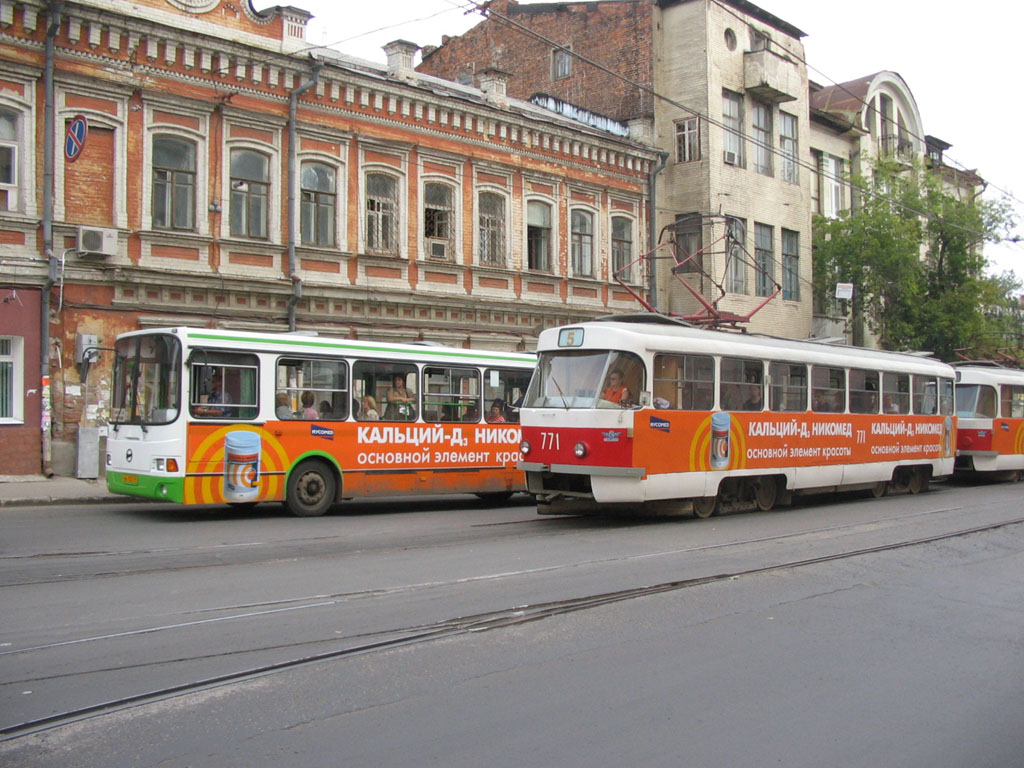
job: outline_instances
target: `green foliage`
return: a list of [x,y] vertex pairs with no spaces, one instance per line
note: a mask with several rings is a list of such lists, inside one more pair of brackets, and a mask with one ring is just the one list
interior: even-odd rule
[[[884,349],[903,350],[926,349],[948,360],[956,358],[956,351],[1002,330],[1015,316],[1019,331],[1019,316],[1008,312],[1021,286],[1007,276],[996,278],[984,276],[983,242],[996,240],[1014,225],[1004,204],[990,204],[970,194],[955,195],[937,173],[879,161],[868,178],[862,176],[851,179],[859,197],[854,209],[836,219],[814,218],[814,268],[816,292],[825,305],[863,320]],[[837,282],[853,283],[854,291],[850,307],[837,307],[829,297]]]

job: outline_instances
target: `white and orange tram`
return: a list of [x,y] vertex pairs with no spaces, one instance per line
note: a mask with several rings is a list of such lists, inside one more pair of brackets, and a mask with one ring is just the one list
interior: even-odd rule
[[1019,479],[1024,471],[1024,370],[1006,368],[995,364],[968,363],[957,365],[958,377],[956,392],[956,408],[958,420],[956,471],[958,475],[987,474],[1003,479]]
[[864,489],[881,496],[894,486],[915,493],[926,489],[931,479],[953,473],[955,449],[954,367],[924,356],[695,328],[664,317],[648,314],[623,316],[543,331],[538,342],[539,359],[521,411],[523,462],[529,491],[537,495],[539,512],[571,513],[618,506],[691,510],[701,518],[725,509],[750,508],[769,509],[799,492]]

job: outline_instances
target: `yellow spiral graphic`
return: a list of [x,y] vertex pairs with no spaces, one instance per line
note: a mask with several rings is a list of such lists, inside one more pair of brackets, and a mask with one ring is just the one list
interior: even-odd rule
[[[689,470],[694,471],[707,471],[711,470],[710,461],[712,432],[711,427],[711,414],[698,425],[691,442],[689,458]],[[726,470],[746,468],[746,452],[745,435],[741,426],[734,417],[731,422],[729,437],[729,461]]]
[[1024,422],[1021,422],[1014,437],[1013,448],[1014,453],[1019,454],[1024,454]]
[[[259,483],[259,500],[277,500],[283,496],[283,476],[275,473],[282,472],[289,464],[287,453],[278,439],[269,433],[256,427],[248,427],[240,425],[227,425],[213,431],[202,440],[188,460],[190,466],[215,464],[223,466],[224,457],[224,444],[227,433],[234,431],[251,431],[260,435],[262,446],[262,470]],[[184,504],[205,504],[226,503],[223,491],[223,474],[199,476],[187,476],[184,485]],[[252,487],[256,473],[250,465],[239,465],[235,467],[236,477],[233,481],[241,487]]]

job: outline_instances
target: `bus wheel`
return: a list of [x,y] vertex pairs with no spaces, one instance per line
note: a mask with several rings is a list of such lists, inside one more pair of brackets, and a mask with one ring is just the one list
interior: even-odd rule
[[910,468],[909,475],[907,481],[907,489],[909,493],[915,495],[927,491],[929,483],[929,478],[926,470],[922,468]]
[[289,478],[285,504],[291,514],[301,517],[321,516],[334,504],[336,496],[336,479],[331,469],[324,461],[314,460],[307,460],[298,465],[292,472]]
[[887,495],[889,490],[889,482],[878,482],[870,490],[871,497],[876,499],[881,498]]
[[692,507],[694,516],[701,519],[706,519],[717,513],[719,504],[717,495],[710,497],[699,497],[692,499]]
[[506,491],[502,492],[485,492],[473,494],[486,503],[497,504],[506,501],[512,497],[513,493],[512,491]]
[[778,483],[774,477],[760,477],[753,480],[752,485],[755,503],[760,511],[769,511],[775,506],[778,495]]

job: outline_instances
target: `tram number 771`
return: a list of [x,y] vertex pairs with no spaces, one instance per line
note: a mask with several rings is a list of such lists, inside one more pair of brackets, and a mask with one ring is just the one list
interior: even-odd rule
[[540,431],[541,439],[541,446],[543,450],[559,450],[560,448],[559,433],[554,432]]

